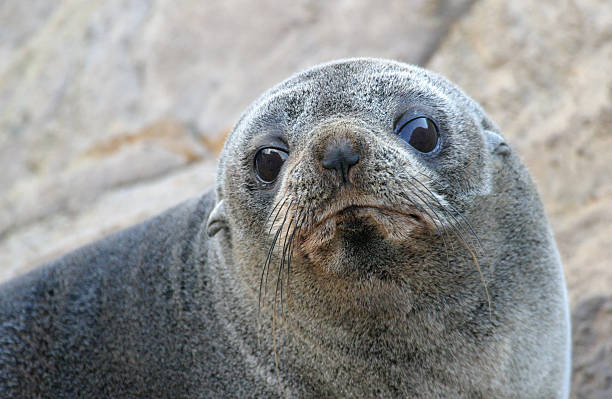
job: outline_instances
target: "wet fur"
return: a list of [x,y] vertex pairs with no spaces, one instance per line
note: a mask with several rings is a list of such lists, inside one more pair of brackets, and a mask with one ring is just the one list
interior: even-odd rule
[[[525,168],[480,107],[448,81],[420,68],[385,60],[355,59],[320,65],[293,77],[265,93],[246,112],[230,136],[221,157],[215,191],[181,205],[152,220],[84,248],[0,288],[0,390],[2,397],[71,396],[119,397],[280,396],[527,398],[559,398],[567,396],[569,349],[567,302],[559,256],[536,190]],[[434,116],[442,131],[441,152],[435,157],[422,157],[393,133],[393,123],[407,108]],[[253,155],[271,139],[284,141],[291,153],[276,184],[265,185],[253,174]],[[350,186],[341,186],[333,172],[319,167],[324,146],[333,141],[347,141],[360,152],[360,162],[349,171]]]

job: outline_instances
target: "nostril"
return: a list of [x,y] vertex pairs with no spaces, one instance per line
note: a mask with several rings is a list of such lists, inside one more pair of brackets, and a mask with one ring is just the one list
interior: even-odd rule
[[334,152],[328,154],[323,158],[322,163],[323,167],[327,169],[337,169],[341,168],[345,165],[350,167],[358,163],[359,159],[359,154],[349,154],[341,152]]
[[345,143],[331,145],[326,149],[321,163],[324,168],[337,171],[341,176],[343,183],[348,183],[348,172],[350,168],[359,162],[360,157],[351,147],[348,143],[344,142]]

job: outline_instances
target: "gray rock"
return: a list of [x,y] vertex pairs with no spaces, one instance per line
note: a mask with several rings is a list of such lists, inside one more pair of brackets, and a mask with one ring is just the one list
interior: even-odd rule
[[511,2],[479,2],[454,28],[428,65],[454,80],[479,102],[498,124],[512,144],[524,158],[539,186],[544,203],[552,222],[566,269],[572,304],[589,295],[612,292],[612,269],[608,268],[612,253],[612,245],[602,245],[612,231],[612,163],[609,155],[612,151],[612,73],[612,8],[607,0],[589,0],[567,3],[564,8],[554,1],[519,0]]
[[213,160],[192,164],[150,181],[131,183],[100,194],[89,203],[87,207],[75,214],[59,212],[27,225],[21,227],[13,231],[0,241],[0,280],[5,280],[27,271],[68,251],[72,250],[117,230],[133,225],[165,210],[183,200],[197,196],[210,187],[213,181],[216,164]]
[[511,2],[477,2],[463,19],[455,25],[428,65],[456,82],[478,101],[499,125],[511,143],[523,156],[540,188],[542,198],[550,217],[564,263],[570,298],[574,311],[575,333],[573,395],[582,398],[610,398],[612,382],[610,349],[612,345],[612,318],[609,313],[609,306],[599,302],[584,302],[590,297],[612,293],[612,247],[609,242],[612,232],[612,73],[612,8],[607,0],[587,0],[560,4],[555,1],[518,0]]
[[577,304],[572,316],[574,345],[573,352],[573,394],[576,399],[608,399],[612,397],[612,343],[610,339],[612,335],[612,296],[598,296],[583,301]]
[[[278,1],[252,3],[244,0],[175,2],[167,0],[113,0],[102,2],[62,1],[21,3],[15,0],[0,4],[0,105],[0,247],[2,255],[0,278],[11,276],[53,253],[73,248],[62,234],[79,235],[78,230],[65,229],[61,226],[83,226],[79,221],[96,209],[113,219],[118,211],[97,207],[97,199],[128,187],[139,187],[142,182],[162,178],[203,159],[211,159],[221,140],[250,102],[264,90],[293,73],[315,63],[340,57],[375,56],[395,58],[411,62],[426,62],[454,20],[467,9],[472,0],[396,1],[380,4],[362,0],[351,2],[298,1],[289,4]],[[148,128],[174,131],[163,137],[144,135]],[[175,202],[182,200],[180,193],[194,192],[192,187],[178,190]],[[86,234],[91,239],[110,231],[100,228],[96,234]]]
[[16,183],[11,190],[0,199],[0,237],[9,233],[11,229],[15,229],[59,212],[63,212],[74,215],[89,207],[96,198],[108,190],[156,178],[176,169],[211,155],[200,141],[193,138],[186,127],[178,123],[170,121],[161,121],[138,132],[123,134],[98,143],[75,159],[60,173],[28,179]]
[[[134,1],[78,2],[65,0],[39,14],[48,18],[35,18],[23,12],[8,16],[15,31],[28,31],[21,41],[13,39],[5,50],[5,67],[0,69],[0,131],[3,135],[0,150],[0,168],[7,173],[0,174],[0,186],[4,192],[23,179],[58,173],[100,138],[123,131],[134,131],[160,119],[174,119],[193,126],[203,135],[213,137],[230,128],[247,105],[266,88],[299,69],[332,58],[363,55],[391,57],[413,62],[424,61],[435,47],[450,21],[466,7],[468,0],[439,1],[391,2],[383,6],[362,0],[357,2],[297,1],[288,6],[282,2],[255,3],[241,0],[211,2],[185,1],[178,7],[174,1]],[[24,6],[4,6],[6,15]]]
[[214,159],[225,136],[246,106],[262,91],[293,72],[325,60],[356,56],[378,56],[427,65],[454,80],[485,107],[523,157],[538,183],[562,252],[574,313],[574,394],[580,398],[611,397],[609,293],[612,289],[612,246],[608,243],[612,233],[612,103],[612,10],[608,0],[568,2],[525,0],[494,2],[462,0],[367,2],[280,1],[250,2],[243,0],[174,2],[167,0],[113,0],[102,2],[9,0],[0,3],[0,221],[0,280],[16,275],[77,246],[144,219],[205,189],[213,181]]

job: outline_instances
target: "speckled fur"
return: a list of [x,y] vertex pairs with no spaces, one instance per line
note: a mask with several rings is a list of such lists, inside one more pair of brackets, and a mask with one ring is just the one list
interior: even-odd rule
[[[34,272],[0,286],[0,396],[8,398],[43,397],[274,397],[565,398],[569,379],[569,326],[566,294],[558,252],[535,188],[523,164],[479,106],[448,81],[423,69],[386,60],[354,59],[320,65],[293,77],[265,93],[244,114],[225,145],[218,170],[216,190],[170,210],[153,219],[74,252]],[[392,133],[395,120],[409,109],[428,114],[438,122],[441,134],[440,151],[433,155],[421,155]],[[346,140],[360,152],[360,162],[350,170],[351,187],[340,186],[333,173],[320,167],[321,154],[329,140]],[[253,156],[272,139],[283,142],[290,154],[276,184],[263,184],[253,172]],[[278,227],[282,241],[292,231],[281,223],[285,220],[303,221],[294,242],[290,271],[282,261],[282,242],[274,248],[260,296],[262,268]],[[334,212],[354,204],[377,206],[344,219]],[[277,219],[267,219],[274,207],[286,199]],[[283,296],[277,294],[279,281],[285,286]]]

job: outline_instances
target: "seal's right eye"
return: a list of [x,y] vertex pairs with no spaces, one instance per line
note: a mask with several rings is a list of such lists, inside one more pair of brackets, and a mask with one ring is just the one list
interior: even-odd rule
[[271,183],[275,181],[284,163],[288,158],[288,153],[279,149],[270,147],[259,150],[255,156],[254,165],[257,176],[265,183]]
[[412,116],[409,112],[400,119],[396,125],[395,131],[398,136],[417,150],[423,153],[431,153],[438,147],[439,139],[439,134],[437,126],[433,120],[425,116]]

